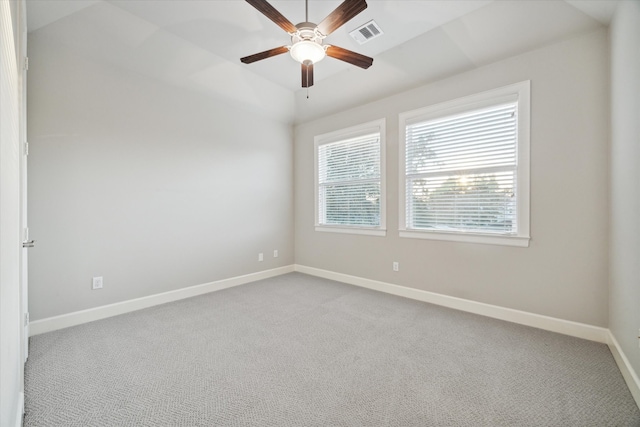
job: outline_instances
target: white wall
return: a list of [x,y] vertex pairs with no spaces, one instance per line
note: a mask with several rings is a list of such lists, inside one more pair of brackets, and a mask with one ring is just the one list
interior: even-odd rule
[[[296,263],[303,265],[401,285],[598,326],[607,326],[608,238],[608,43],[606,30],[601,29],[504,60],[337,114],[299,125],[295,130],[295,233]],[[398,113],[518,82],[531,79],[532,116],[531,126],[531,243],[529,248],[522,248],[398,238]],[[313,136],[383,117],[387,119],[387,237],[380,237],[314,232]],[[400,262],[400,272],[393,273],[392,261]]]
[[19,131],[20,127],[19,106],[19,80],[16,54],[19,16],[19,3],[2,1],[0,5],[0,233],[1,237],[0,242],[0,426],[12,427],[20,424],[22,413],[21,393],[23,389],[23,368],[21,347],[20,284],[19,280],[20,264],[20,156]]
[[609,327],[636,373],[640,374],[640,350],[638,346],[638,334],[640,327],[640,64],[640,1],[623,1],[618,7],[610,28],[611,48],[611,201],[610,272],[610,304]]
[[[30,313],[34,320],[292,264],[293,260],[292,199],[292,137],[289,125],[236,109],[225,103],[78,56],[46,34],[46,28],[30,34],[29,41],[29,215],[31,235],[38,243],[29,255]],[[104,276],[103,290],[91,290],[92,276]],[[265,262],[258,262],[257,253],[265,252]],[[274,248],[279,250],[279,258],[272,258]]]

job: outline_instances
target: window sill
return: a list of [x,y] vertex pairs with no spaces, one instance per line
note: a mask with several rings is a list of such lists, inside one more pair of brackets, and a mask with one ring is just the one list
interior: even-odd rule
[[469,234],[457,232],[456,233],[438,232],[410,230],[400,230],[399,237],[448,241],[485,244],[522,247],[529,247],[530,238],[521,236],[511,236],[484,234]]
[[378,228],[367,228],[345,227],[321,226],[315,225],[315,231],[320,232],[327,232],[348,234],[370,235],[375,236],[386,236],[386,229]]

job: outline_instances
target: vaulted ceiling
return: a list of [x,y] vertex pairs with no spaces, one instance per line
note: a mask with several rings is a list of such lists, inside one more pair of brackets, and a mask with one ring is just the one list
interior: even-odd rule
[[[28,30],[90,59],[204,93],[287,122],[305,121],[460,72],[564,38],[595,29],[609,22],[617,0],[464,0],[368,1],[369,7],[327,38],[327,42],[373,57],[374,65],[366,71],[328,57],[315,66],[315,85],[308,92],[300,88],[300,67],[288,54],[247,65],[241,63],[238,58],[290,43],[286,33],[243,0],[27,0]],[[383,29],[384,35],[361,45],[349,36],[348,32],[373,19]],[[304,21],[304,0],[274,1],[273,6],[294,23]],[[319,22],[340,4],[340,0],[309,0],[309,21]]]

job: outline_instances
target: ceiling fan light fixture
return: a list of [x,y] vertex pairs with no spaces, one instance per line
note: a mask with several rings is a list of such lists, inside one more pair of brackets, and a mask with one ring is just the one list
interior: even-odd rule
[[326,55],[325,48],[315,41],[303,40],[295,43],[291,46],[290,51],[291,56],[298,62],[302,64],[306,61],[310,61],[315,64],[323,59]]

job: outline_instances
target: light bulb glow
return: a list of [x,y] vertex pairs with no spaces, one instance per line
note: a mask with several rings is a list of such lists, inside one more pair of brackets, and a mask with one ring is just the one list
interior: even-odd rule
[[306,61],[310,61],[315,64],[320,61],[326,56],[324,48],[319,44],[315,42],[307,40],[303,40],[296,43],[291,47],[290,52],[291,56],[298,62],[303,63]]

